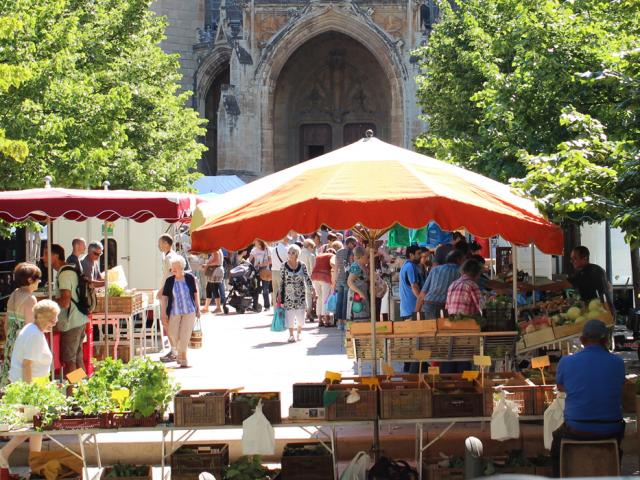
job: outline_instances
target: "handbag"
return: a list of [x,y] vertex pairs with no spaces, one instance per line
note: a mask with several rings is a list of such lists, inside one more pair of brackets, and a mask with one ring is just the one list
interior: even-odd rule
[[280,332],[286,330],[285,319],[285,311],[283,307],[277,306],[274,310],[273,320],[271,326],[271,331]]
[[203,336],[201,328],[200,318],[197,318],[192,331],[189,342],[189,348],[194,349],[198,349],[202,348],[202,342]]
[[216,267],[212,265],[208,265],[205,269],[204,274],[206,277],[210,277],[212,276],[214,272]]
[[372,466],[368,473],[367,480],[418,480],[418,472],[405,461],[395,461],[383,456]]
[[272,281],[272,272],[270,268],[269,267],[265,267],[259,270],[259,277],[261,281]]

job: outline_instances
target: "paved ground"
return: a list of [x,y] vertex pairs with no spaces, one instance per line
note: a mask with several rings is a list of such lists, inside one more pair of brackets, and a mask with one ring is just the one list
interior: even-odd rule
[[173,374],[183,388],[231,388],[244,386],[246,391],[279,391],[282,395],[283,416],[287,411],[292,402],[292,384],[298,382],[322,382],[326,370],[340,372],[344,375],[353,375],[354,362],[346,357],[342,345],[343,337],[342,332],[335,328],[320,328],[317,323],[306,323],[300,342],[288,343],[288,332],[272,332],[270,328],[272,317],[272,312],[257,313],[218,315],[208,314],[202,316],[203,348],[198,350],[189,350],[189,359],[192,369],[172,369]]

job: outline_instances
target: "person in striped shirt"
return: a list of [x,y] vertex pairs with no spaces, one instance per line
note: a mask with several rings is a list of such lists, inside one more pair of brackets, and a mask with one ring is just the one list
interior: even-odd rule
[[446,310],[450,316],[458,314],[472,315],[476,315],[480,314],[482,307],[482,297],[478,283],[482,268],[479,262],[475,260],[466,260],[461,269],[462,276],[450,285],[447,293]]

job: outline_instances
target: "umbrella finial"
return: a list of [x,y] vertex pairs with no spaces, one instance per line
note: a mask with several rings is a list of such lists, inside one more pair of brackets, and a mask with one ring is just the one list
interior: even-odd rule
[[45,187],[46,188],[51,188],[52,177],[48,175],[44,177]]
[[367,129],[365,133],[365,139],[373,138],[374,137],[374,133],[372,129]]
[[102,184],[102,185],[104,189],[105,190],[109,190],[110,182],[108,181],[104,181]]

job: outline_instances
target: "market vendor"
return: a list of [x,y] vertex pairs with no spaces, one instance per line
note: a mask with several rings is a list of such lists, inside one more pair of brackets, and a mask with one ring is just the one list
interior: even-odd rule
[[589,320],[584,324],[581,339],[584,349],[576,354],[562,357],[557,367],[557,387],[559,391],[566,392],[564,423],[554,432],[551,450],[555,477],[559,476],[560,448],[562,438],[584,440],[617,439],[621,459],[622,452],[621,447],[625,426],[622,416],[621,398],[623,384],[625,380],[624,360],[608,351],[607,346],[608,331],[606,325],[601,320]]

